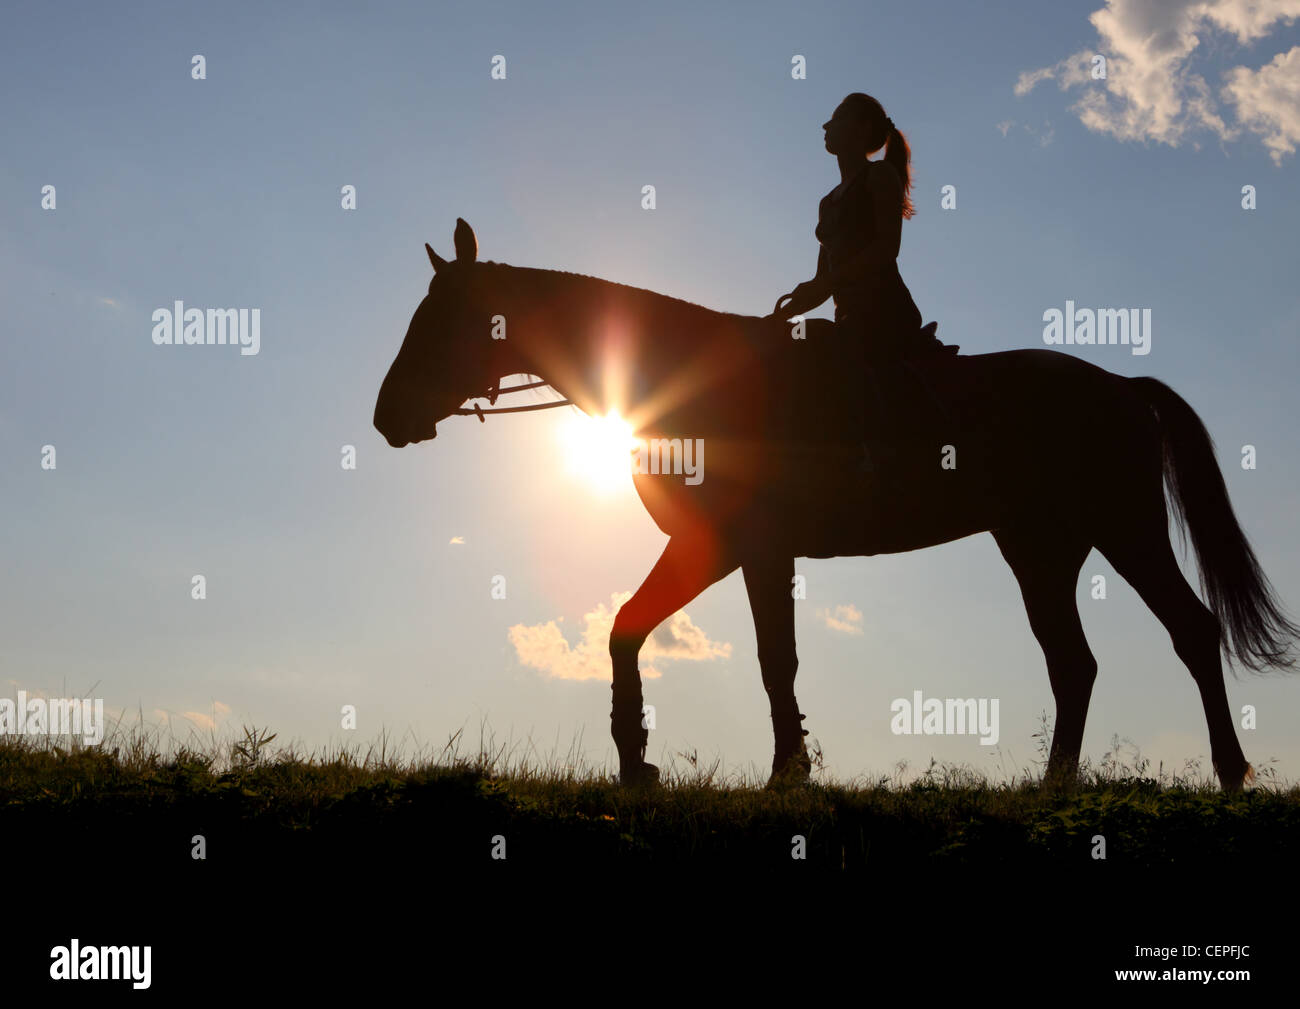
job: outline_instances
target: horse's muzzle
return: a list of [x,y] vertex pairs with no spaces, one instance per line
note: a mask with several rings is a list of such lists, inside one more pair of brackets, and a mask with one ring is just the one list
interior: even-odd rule
[[412,444],[416,444],[436,437],[436,428],[431,430],[428,434],[418,437],[410,438],[395,434],[385,434],[384,437],[390,446],[396,448],[401,448]]

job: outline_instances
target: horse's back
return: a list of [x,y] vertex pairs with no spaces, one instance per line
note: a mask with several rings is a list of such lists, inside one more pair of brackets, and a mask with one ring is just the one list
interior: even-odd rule
[[[1042,501],[1024,488],[1026,480],[1059,497],[1056,479],[1077,478],[1079,457],[1072,448],[1068,467],[1050,465],[1061,458],[1060,438],[1079,442],[1074,416],[1084,423],[1108,396],[1121,394],[1124,380],[1070,354],[1036,348],[976,354],[928,353],[916,356],[881,382],[870,381],[853,337],[827,320],[807,320],[802,330],[771,320],[730,318],[713,345],[695,356],[693,364],[709,361],[708,375],[695,374],[695,395],[681,398],[642,435],[701,439],[707,471],[699,485],[686,485],[681,476],[638,475],[636,489],[664,532],[705,525],[737,530],[749,521],[767,522],[799,557],[903,551],[993,528],[1007,517],[1004,503],[1042,510]],[[891,482],[901,493],[876,500],[864,463],[865,403],[878,393],[891,413],[883,441],[896,443]]]
[[1088,400],[1106,388],[1116,389],[1122,378],[1073,355],[1045,348],[1026,348],[975,354],[954,353],[941,345],[908,358],[902,367],[891,366],[873,376],[853,337],[827,319],[806,319],[802,330],[771,320],[755,319],[748,338],[757,344],[749,386],[764,402],[762,430],[797,441],[857,441],[863,422],[862,410],[868,396],[884,394],[897,432],[932,428],[937,424],[970,431],[1024,422],[1047,404]]

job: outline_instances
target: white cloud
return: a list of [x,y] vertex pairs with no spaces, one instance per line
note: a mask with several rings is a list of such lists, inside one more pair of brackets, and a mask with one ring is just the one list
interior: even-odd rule
[[192,722],[200,728],[211,730],[216,728],[217,724],[231,712],[231,707],[221,702],[213,701],[212,706],[212,714],[190,711],[182,712],[182,717]]
[[449,545],[461,545],[465,543],[464,537],[460,536],[453,536],[449,541]]
[[818,614],[830,629],[849,634],[863,634],[862,627],[863,615],[859,609],[851,604],[838,605],[832,610],[821,610]]
[[1277,54],[1272,61],[1255,72],[1239,66],[1228,74],[1228,81],[1223,90],[1223,97],[1236,108],[1237,119],[1243,127],[1261,136],[1274,162],[1280,164],[1285,155],[1294,154],[1300,139],[1300,45],[1284,53]]
[[[555,621],[530,626],[516,625],[509,629],[508,635],[522,664],[541,670],[551,677],[565,679],[611,679],[608,639],[618,609],[633,593],[613,593],[610,607],[600,604],[583,616],[584,625],[581,640],[572,647]],[[706,633],[694,623],[684,610],[679,610],[653,632],[641,650],[641,672],[644,677],[655,678],[662,675],[656,667],[646,664],[656,659],[671,660],[707,661],[731,656],[731,644],[711,641]]]
[[1020,97],[1030,92],[1040,83],[1047,80],[1056,80],[1061,90],[1089,81],[1092,53],[1083,51],[1066,58],[1054,65],[1036,70],[1022,72],[1015,86],[1015,94]]
[[1093,50],[1081,50],[1049,67],[1022,72],[1014,88],[1017,96],[1024,96],[1045,80],[1055,80],[1061,89],[1085,88],[1072,110],[1089,129],[1125,140],[1154,141],[1177,147],[1196,131],[1207,130],[1222,140],[1237,139],[1245,130],[1259,135],[1276,163],[1293,151],[1300,138],[1300,61],[1295,47],[1256,70],[1241,65],[1226,72],[1220,98],[1236,110],[1236,122],[1225,120],[1209,83],[1193,66],[1206,37],[1215,32],[1227,34],[1243,45],[1268,37],[1276,28],[1300,18],[1300,0],[1109,0],[1089,17],[1100,41],[1096,51],[1107,58],[1107,77],[1103,80],[1091,79]]

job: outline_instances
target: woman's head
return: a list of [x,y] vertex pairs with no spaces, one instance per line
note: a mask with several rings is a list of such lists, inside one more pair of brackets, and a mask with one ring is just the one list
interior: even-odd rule
[[902,217],[907,218],[913,217],[914,209],[910,196],[912,185],[910,166],[910,151],[906,139],[886,115],[882,106],[874,97],[861,93],[854,93],[847,96],[836,109],[831,119],[824,124],[826,150],[833,155],[865,158],[884,147],[886,160],[896,169],[903,186]]

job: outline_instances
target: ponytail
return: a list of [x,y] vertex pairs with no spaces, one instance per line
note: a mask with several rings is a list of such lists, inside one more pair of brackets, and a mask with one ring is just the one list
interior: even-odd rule
[[887,134],[885,160],[892,165],[898,174],[903,187],[902,218],[907,219],[914,217],[915,209],[910,193],[913,185],[910,168],[910,148],[903,134],[887,119]]
[[904,135],[895,126],[877,99],[863,93],[852,93],[843,102],[850,105],[866,120],[869,140],[868,152],[885,148],[884,159],[895,169],[901,182],[903,193],[901,215],[905,220],[914,216],[915,208],[910,195],[913,184],[910,166],[910,148]]

